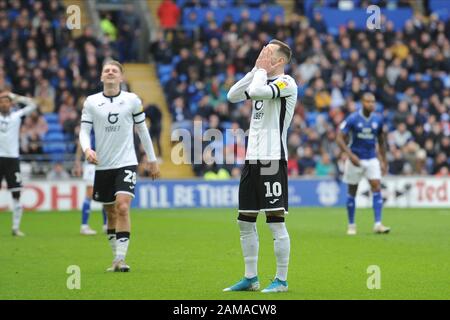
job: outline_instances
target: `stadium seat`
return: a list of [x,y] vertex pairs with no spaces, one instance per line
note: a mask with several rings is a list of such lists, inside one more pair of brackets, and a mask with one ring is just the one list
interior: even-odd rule
[[60,124],[58,123],[48,123],[48,130],[49,134],[51,132],[62,132],[62,128]]
[[448,1],[446,0],[429,0],[429,7],[432,13],[434,13],[438,15],[440,19],[445,21],[446,20],[450,17],[450,5]]
[[43,145],[43,149],[45,153],[53,154],[58,153],[65,153],[66,151],[66,144],[63,142],[52,142],[50,143],[46,143]]
[[57,131],[50,131],[50,129],[44,137],[44,142],[59,142],[67,140],[63,132]]
[[[357,29],[362,29],[366,28],[366,24],[368,15],[365,9],[356,9],[349,11],[343,11],[336,8],[319,8],[315,10],[321,13],[326,24],[328,29],[328,32],[334,35],[336,35],[340,26],[345,25],[350,21],[354,21]],[[406,8],[400,8],[402,9],[388,10],[383,10],[382,14],[386,16],[387,19],[393,22],[395,30],[398,31],[402,29],[406,21],[412,17],[413,13],[412,9]]]
[[53,123],[58,123],[59,119],[59,117],[57,113],[44,113],[43,115],[48,124]]

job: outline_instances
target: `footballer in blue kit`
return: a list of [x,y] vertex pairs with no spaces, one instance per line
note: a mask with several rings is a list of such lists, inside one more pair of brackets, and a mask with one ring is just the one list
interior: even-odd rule
[[[375,218],[374,233],[389,233],[390,229],[382,224],[382,215],[383,199],[381,193],[381,176],[387,173],[386,146],[386,140],[383,128],[383,120],[382,115],[375,113],[375,96],[371,93],[365,93],[362,98],[362,109],[351,114],[341,123],[337,139],[337,142],[342,151],[348,155],[344,170],[343,181],[348,184],[347,210],[349,222],[347,232],[348,235],[356,235],[355,212],[355,198],[360,180],[364,177],[368,179],[373,196],[373,207]],[[377,143],[380,159],[377,158]]]

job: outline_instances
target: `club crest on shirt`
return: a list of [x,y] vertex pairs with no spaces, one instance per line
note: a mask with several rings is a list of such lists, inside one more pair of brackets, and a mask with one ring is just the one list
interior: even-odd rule
[[258,100],[256,101],[255,102],[255,110],[258,111],[262,109],[264,102],[262,100]]
[[118,122],[118,119],[119,113],[113,113],[109,112],[108,117],[108,121],[110,124],[114,124]]
[[375,122],[372,123],[372,127],[375,131],[378,127],[378,124]]

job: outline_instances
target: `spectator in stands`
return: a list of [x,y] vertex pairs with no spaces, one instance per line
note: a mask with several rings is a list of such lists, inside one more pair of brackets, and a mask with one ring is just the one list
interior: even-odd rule
[[110,41],[116,41],[117,39],[118,34],[118,30],[116,26],[114,24],[112,20],[112,15],[107,12],[102,14],[102,17],[100,23],[100,27],[105,35],[107,35]]
[[162,114],[160,109],[157,105],[153,104],[148,104],[144,110],[146,116],[150,121],[150,126],[149,130],[152,141],[156,143],[157,156],[160,158],[162,157],[161,139],[162,123]]
[[304,147],[301,155],[299,160],[298,161],[298,165],[299,171],[301,175],[314,175],[315,173],[316,162],[314,159],[314,153],[312,148],[309,145]]
[[391,135],[391,140],[392,144],[396,146],[397,148],[401,148],[405,146],[409,140],[410,141],[412,138],[412,133],[407,130],[406,125],[405,123],[399,123],[396,128],[397,129],[393,131]]
[[179,97],[174,100],[172,107],[171,105],[171,111],[173,122],[172,129],[183,128],[190,128],[192,116],[189,110],[185,105],[183,98]]
[[56,181],[63,180],[71,178],[70,177],[69,173],[68,173],[61,162],[56,162],[58,163],[53,164],[52,169],[48,172],[46,176],[47,180]]
[[179,20],[181,16],[181,12],[177,5],[171,0],[164,0],[158,7],[157,13],[161,27],[165,30],[173,30],[178,26]]
[[322,152],[321,157],[319,161],[317,161],[315,168],[315,174],[320,177],[327,177],[334,176],[335,174],[335,170],[334,166],[331,161],[330,156],[327,152]]
[[450,167],[446,154],[442,152],[439,152],[437,156],[433,168],[432,174],[435,175],[445,176],[448,175]]

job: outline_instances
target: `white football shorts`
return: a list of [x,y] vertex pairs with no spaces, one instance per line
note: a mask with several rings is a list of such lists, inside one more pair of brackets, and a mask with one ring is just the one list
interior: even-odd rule
[[345,165],[343,177],[343,181],[348,184],[355,185],[359,183],[363,177],[367,178],[369,180],[381,180],[381,168],[379,160],[376,157],[371,159],[360,159],[360,166],[358,167],[353,164],[349,159],[346,160]]
[[88,184],[86,185],[93,186],[94,184],[95,174],[96,166],[93,164],[88,163],[84,163],[83,168],[83,180]]

